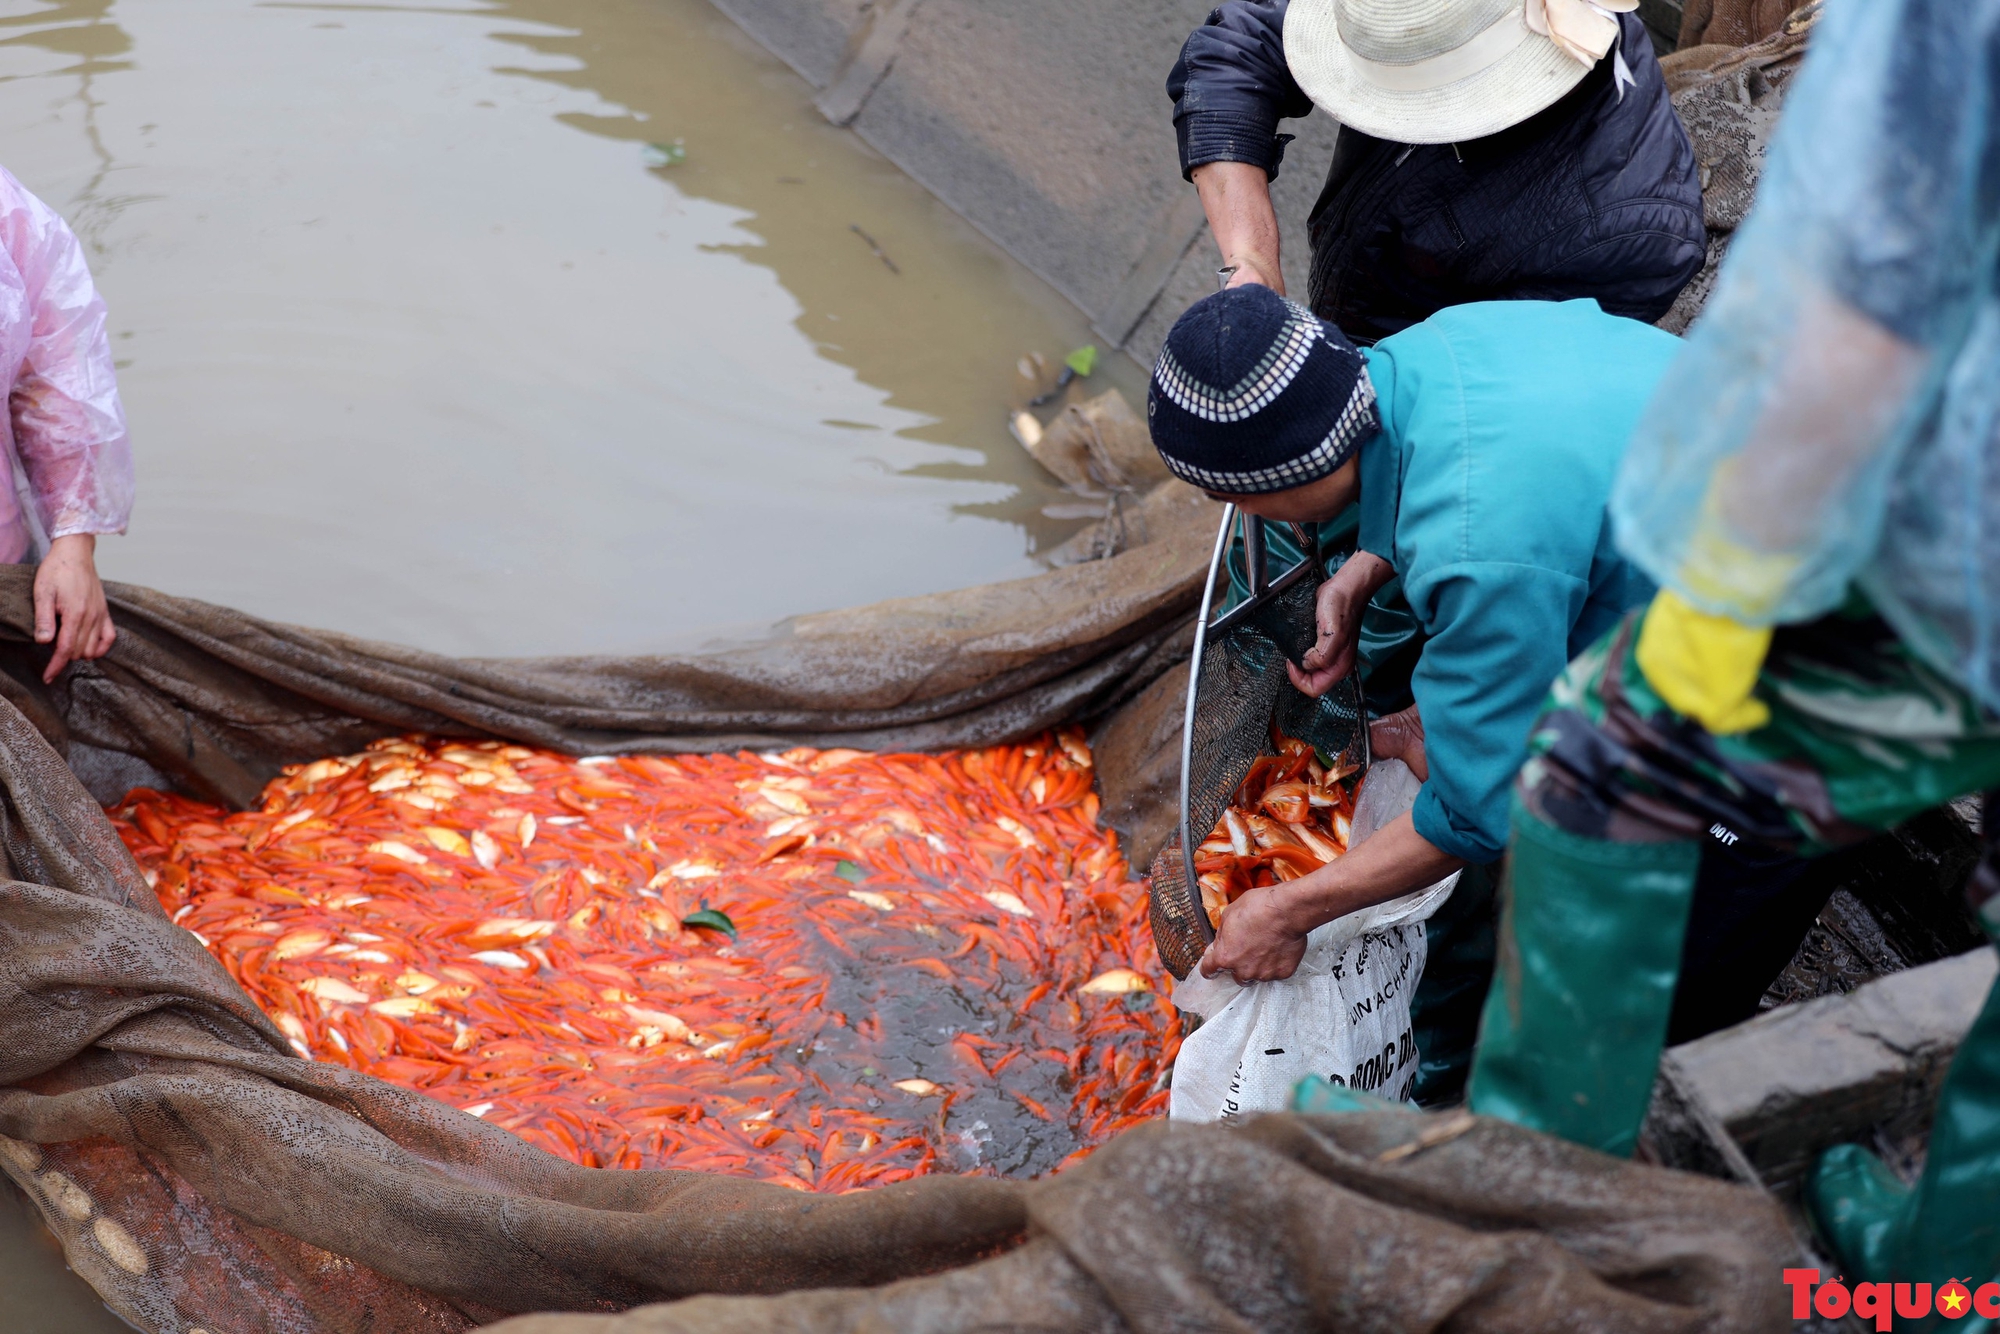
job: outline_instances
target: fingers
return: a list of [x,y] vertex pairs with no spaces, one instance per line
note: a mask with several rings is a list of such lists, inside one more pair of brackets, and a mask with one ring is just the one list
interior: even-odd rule
[[1253,983],[1283,980],[1292,976],[1296,970],[1298,960],[1289,961],[1268,959],[1255,962],[1243,962],[1230,967],[1217,968],[1217,972],[1228,972],[1239,984],[1246,985]]
[[34,592],[37,642],[54,644],[43,678],[49,684],[73,661],[98,658],[109,651],[117,636],[99,585],[90,571],[76,569],[71,562],[56,559],[45,562],[37,574]]
[[1335,635],[1343,618],[1345,599],[1336,576],[1321,583],[1316,595],[1315,604],[1317,629],[1322,637]]
[[1355,647],[1351,641],[1339,645],[1327,655],[1326,661],[1320,666],[1318,674],[1325,677],[1329,685],[1347,676],[1353,668],[1356,655]]
[[1317,698],[1323,695],[1345,676],[1347,672],[1330,669],[1306,672],[1288,661],[1285,664],[1289,678],[1296,689],[1309,697]]
[[48,643],[55,638],[57,627],[56,600],[56,580],[54,571],[45,564],[38,568],[33,586],[34,620],[34,638],[37,643]]
[[1230,929],[1226,916],[1223,927],[1198,964],[1203,976],[1210,977],[1226,974],[1241,985],[1289,978],[1296,970],[1304,955],[1304,939],[1259,939],[1259,933],[1252,931],[1247,941],[1240,940]]
[[51,659],[43,678],[45,684],[52,683],[68,663],[77,655],[78,617],[65,614],[60,617],[60,629]]

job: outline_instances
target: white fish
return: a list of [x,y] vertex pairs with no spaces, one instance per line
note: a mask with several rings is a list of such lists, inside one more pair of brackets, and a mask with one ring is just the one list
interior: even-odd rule
[[996,890],[983,893],[982,897],[995,906],[1013,915],[1025,917],[1034,917],[1035,913],[1022,899],[1008,891]]
[[489,966],[515,970],[525,970],[529,968],[529,962],[521,956],[506,950],[489,950],[477,952],[471,955],[472,959]]
[[329,977],[311,977],[300,982],[300,989],[322,1001],[338,1004],[367,1004],[372,997],[341,980]]
[[368,844],[367,851],[389,856],[407,863],[420,865],[429,863],[429,857],[396,840],[384,840]]
[[473,851],[471,845],[465,837],[456,831],[440,826],[431,825],[422,827],[421,831],[434,848],[461,857],[471,856]]
[[502,850],[497,840],[484,830],[473,832],[469,841],[475,859],[482,868],[489,870],[494,869],[500,858]]

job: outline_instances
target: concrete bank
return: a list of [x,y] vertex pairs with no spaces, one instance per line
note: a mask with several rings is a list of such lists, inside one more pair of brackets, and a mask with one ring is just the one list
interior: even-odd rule
[[[1149,363],[1176,313],[1212,288],[1218,259],[1193,190],[1180,178],[1165,77],[1184,39],[1207,15],[1213,0],[1115,1],[1084,7],[1039,0],[997,6],[970,0],[713,0],[716,5],[813,85],[821,113],[858,134],[1086,311],[1102,341]],[[1796,55],[1802,40],[1765,53],[1722,80],[1704,80],[1695,69],[1727,59],[1735,47],[1781,30],[1787,10],[1766,0],[1701,0],[1684,26],[1680,0],[1645,0],[1640,10],[1662,52],[1694,43],[1678,73],[1705,84],[1727,82],[1730,108],[1686,115],[1708,174],[1730,196],[1721,210],[1727,231],[1738,186],[1753,175],[1759,142],[1745,171],[1746,139],[1768,129],[1741,125],[1751,107],[1774,119],[1762,82],[1745,85],[1752,71]],[[1274,188],[1289,290],[1306,290],[1305,219],[1322,186],[1338,126],[1318,112],[1280,127],[1296,136]],[[1692,311],[1680,311],[1668,326],[1682,328]]]
[[[1164,79],[1184,39],[1207,15],[1213,0],[1077,5],[1040,0],[994,5],[971,0],[714,0],[719,7],[816,87],[821,112],[855,131],[1089,313],[1101,339],[1149,361],[1177,310],[1212,287],[1216,258],[1194,193],[1181,179]],[[1304,219],[1321,185],[1337,127],[1317,114],[1284,127],[1297,136],[1277,185],[1288,285],[1304,290]]]

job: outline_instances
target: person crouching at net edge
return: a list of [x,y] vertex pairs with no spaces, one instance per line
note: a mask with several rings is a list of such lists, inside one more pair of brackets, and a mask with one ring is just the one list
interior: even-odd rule
[[[108,340],[106,304],[97,292],[77,238],[60,216],[0,167],[0,363],[13,368],[6,415],[0,419],[0,449],[9,472],[25,476],[27,497],[49,545],[36,570],[33,587],[35,640],[54,646],[43,679],[51,682],[71,660],[102,657],[116,637],[93,557],[97,535],[125,532],[134,494],[133,464]],[[17,564],[33,559],[36,538],[18,490],[0,487],[0,563]]]
[[1526,757],[1529,731],[1548,688],[1571,658],[1653,594],[1653,586],[1611,547],[1605,506],[1627,440],[1679,341],[1647,324],[1604,313],[1593,300],[1488,302],[1448,308],[1362,352],[1335,327],[1263,285],[1241,285],[1203,299],[1173,325],[1155,368],[1147,402],[1152,439],[1170,470],[1187,482],[1269,521],[1328,524],[1359,502],[1359,551],[1319,589],[1319,642],[1291,674],[1301,691],[1321,695],[1350,670],[1362,607],[1397,574],[1425,641],[1410,681],[1416,708],[1397,737],[1375,734],[1424,781],[1414,808],[1338,861],[1293,881],[1249,891],[1228,908],[1200,970],[1248,982],[1286,978],[1299,966],[1311,928],[1500,857],[1508,836],[1509,784]]

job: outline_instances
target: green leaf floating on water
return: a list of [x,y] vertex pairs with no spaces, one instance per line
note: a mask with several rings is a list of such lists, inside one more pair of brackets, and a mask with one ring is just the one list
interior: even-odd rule
[[704,905],[697,911],[682,919],[681,926],[689,928],[703,928],[716,930],[726,933],[732,940],[736,940],[738,934],[736,926],[728,915],[720,910],[708,908]]
[[1089,377],[1095,369],[1099,356],[1099,352],[1095,345],[1087,345],[1070,352],[1063,363],[1079,377]]
[[851,883],[860,884],[866,877],[866,873],[859,865],[852,861],[843,859],[837,863],[835,870],[837,876]]
[[688,156],[683,140],[677,139],[669,143],[654,142],[644,145],[641,151],[641,161],[649,170],[673,166],[684,162]]

